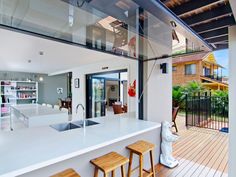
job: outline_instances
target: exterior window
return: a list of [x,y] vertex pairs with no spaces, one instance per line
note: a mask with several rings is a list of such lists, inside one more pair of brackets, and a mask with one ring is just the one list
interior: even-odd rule
[[185,65],[185,75],[192,75],[196,74],[196,64],[187,64],[189,65]]
[[177,71],[177,67],[176,66],[172,66],[172,71],[174,71],[172,72]]
[[204,73],[203,71],[204,76],[210,76],[211,74],[211,69],[204,67]]

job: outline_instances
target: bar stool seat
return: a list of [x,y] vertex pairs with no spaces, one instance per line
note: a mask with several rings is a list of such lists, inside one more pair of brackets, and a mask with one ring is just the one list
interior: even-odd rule
[[56,174],[50,177],[80,177],[80,175],[76,173],[73,169],[67,169],[63,171]]
[[115,170],[120,167],[121,167],[121,171],[122,177],[125,177],[125,170],[124,165],[129,162],[129,159],[115,152],[111,152],[107,154],[97,158],[90,161],[95,167],[95,170],[94,177],[98,177],[98,170],[100,170],[104,173],[104,177],[107,177],[110,172],[112,172],[112,177],[115,177]]
[[[155,145],[146,141],[140,140],[128,146],[127,147],[128,150],[130,150],[130,158],[128,172],[128,177],[130,177],[135,170],[139,169],[139,176],[142,177],[143,177],[143,172],[144,172],[148,173],[148,177],[149,176],[155,177],[155,171],[153,157],[153,151],[155,147]],[[150,172],[147,170],[143,169],[143,156],[147,153],[148,153],[149,151],[150,155],[151,170]],[[131,169],[132,167],[133,154],[137,154],[139,157],[139,166],[133,169]]]

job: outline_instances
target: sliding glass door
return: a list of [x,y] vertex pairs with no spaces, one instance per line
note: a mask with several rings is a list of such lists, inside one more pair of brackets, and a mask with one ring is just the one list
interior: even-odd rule
[[91,118],[92,117],[98,117],[105,116],[106,114],[106,107],[105,88],[105,79],[103,78],[95,78],[91,76],[87,76],[87,84],[88,88],[87,92],[87,106],[91,109],[87,109],[87,117]]

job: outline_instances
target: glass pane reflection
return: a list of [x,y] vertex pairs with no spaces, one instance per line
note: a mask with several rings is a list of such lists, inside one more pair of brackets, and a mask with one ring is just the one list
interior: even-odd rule
[[162,53],[162,49],[169,48],[172,44],[167,42],[170,37],[170,24],[165,24],[159,19],[148,12],[144,11],[140,14],[140,18],[147,22],[143,27],[141,35],[137,29],[139,25],[137,22],[139,6],[131,0],[49,0],[0,0],[0,24],[17,29],[28,31],[38,34],[85,46],[94,49],[130,57],[135,58],[140,58],[137,54],[138,46],[137,37],[141,36],[141,41],[146,49],[139,51],[139,54],[146,58],[159,57],[165,54],[171,55],[172,52],[166,53]]

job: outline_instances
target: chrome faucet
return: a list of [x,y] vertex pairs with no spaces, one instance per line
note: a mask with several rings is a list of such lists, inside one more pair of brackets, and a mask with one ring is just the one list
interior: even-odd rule
[[83,103],[82,105],[81,103],[77,105],[76,108],[76,114],[78,113],[78,109],[80,106],[83,110],[83,128],[85,128],[85,106],[84,108]]

